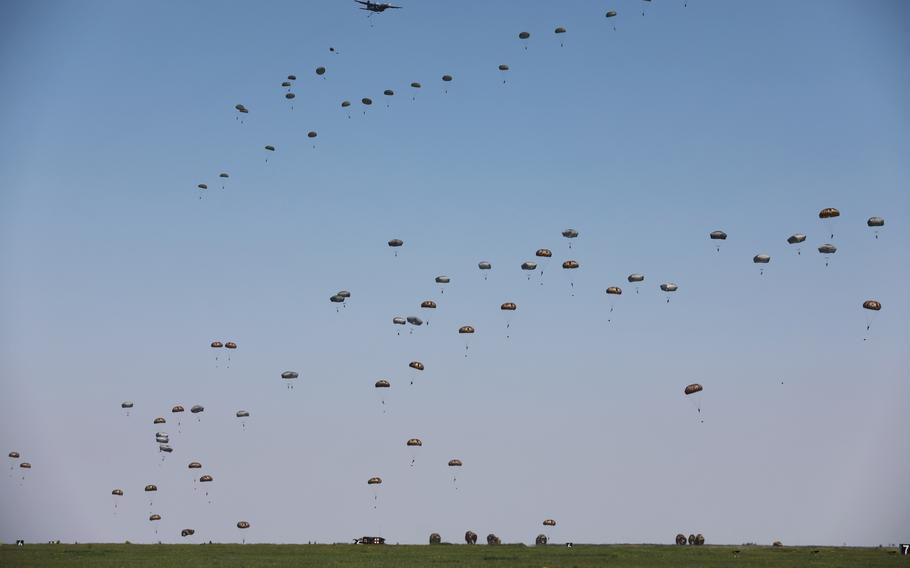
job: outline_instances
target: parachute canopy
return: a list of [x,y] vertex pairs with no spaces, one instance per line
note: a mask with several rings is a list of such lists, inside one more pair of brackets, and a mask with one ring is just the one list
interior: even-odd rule
[[413,361],[409,363],[409,367],[416,370],[422,371],[425,369],[424,364],[418,361]]
[[552,257],[552,253],[549,249],[541,248],[543,249],[539,249],[535,252],[535,256],[543,258],[548,258]]
[[615,11],[607,11],[605,17],[609,18],[617,16],[617,12]]
[[501,305],[501,310],[506,311],[514,311],[517,309],[517,305],[515,303],[511,302],[506,302]]
[[867,310],[880,311],[882,306],[881,303],[875,300],[868,300],[863,303],[862,307]]
[[250,528],[250,523],[246,521],[238,521],[236,525],[238,529],[246,529]]
[[274,152],[275,151],[275,147],[271,145],[268,145],[264,146],[264,148],[265,150]]
[[556,526],[556,521],[552,519],[545,519],[542,524],[545,526]]
[[392,96],[394,95],[394,91],[390,89],[387,89],[382,93],[386,96]]
[[382,479],[379,477],[372,477],[367,480],[368,485],[377,485],[382,484]]
[[235,342],[231,341],[225,343],[225,348],[228,349],[235,349],[237,348],[237,344]]
[[296,95],[292,92],[289,92],[285,94],[286,99],[291,100],[295,99]]
[[240,418],[249,417],[250,415],[248,411],[244,410],[238,410],[236,413],[236,417]]
[[570,228],[565,230],[561,233],[563,237],[568,238],[577,238],[579,234],[577,230]]
[[23,469],[31,469],[32,465],[28,462],[22,462],[19,467]]
[[334,303],[340,303],[344,302],[344,298],[339,295],[335,294],[330,297],[330,301]]
[[636,274],[630,274],[627,279],[629,283],[636,283],[643,282],[645,278],[644,274],[640,274],[634,273]]
[[341,290],[336,294],[339,296],[343,298],[349,298],[351,297],[351,293],[349,291],[345,290]]
[[310,131],[307,133],[307,137],[310,138],[314,138],[318,135],[316,131]]
[[412,438],[408,440],[407,439],[406,446],[411,447],[418,447],[422,446],[422,441],[416,438]]
[[212,341],[210,345],[211,348],[221,348],[223,347],[223,343],[219,341]]
[[880,217],[870,217],[867,221],[867,225],[870,227],[880,227],[884,226],[884,219]]
[[112,491],[112,495],[117,496],[123,496],[123,491],[120,489],[115,489],[113,490]]
[[787,238],[787,242],[790,244],[796,244],[804,242],[807,238],[805,234],[796,233]]
[[362,104],[366,105],[370,105],[372,104],[372,100],[370,98],[366,97],[365,97],[361,99]]
[[400,325],[405,325],[407,322],[406,318],[398,316],[394,317],[393,318],[393,324]]
[[400,239],[395,238],[388,241],[388,246],[391,247],[399,247],[403,245],[404,244],[402,240]]
[[201,183],[196,186],[200,189],[206,190],[208,188],[207,184]]
[[317,67],[315,71],[317,75],[321,75],[325,74],[326,70],[325,67],[319,66],[321,67]]
[[678,286],[674,283],[664,283],[660,285],[660,289],[663,291],[668,292],[675,292],[678,288]]
[[568,260],[564,262],[563,261],[562,268],[565,269],[576,269],[580,266],[578,262],[574,260]]
[[195,533],[195,529],[183,529],[181,532],[181,536],[184,537],[191,536]]
[[290,74],[292,75],[288,75],[287,78],[288,80],[293,81],[297,79],[296,75]]
[[381,379],[375,382],[375,388],[390,388],[390,382],[385,379]]
[[224,172],[223,172],[219,174],[219,178],[228,178],[230,177],[228,173]]
[[819,213],[819,219],[827,219],[841,216],[839,210],[835,208],[823,208]]
[[416,316],[407,316],[406,321],[412,325],[419,326],[423,324],[423,320],[420,318]]
[[204,407],[200,405],[195,405],[191,407],[191,413],[200,413],[204,411]]
[[766,264],[770,262],[771,258],[769,255],[765,254],[759,254],[753,257],[753,262],[756,263],[762,264]]
[[506,64],[500,64],[497,68],[501,71],[507,71],[509,70],[509,66]]
[[213,480],[212,476],[207,474],[202,476],[199,479],[200,482],[212,482]]
[[471,334],[475,333],[475,329],[472,326],[468,325],[464,325],[466,326],[461,326],[459,329],[459,334]]
[[448,465],[450,467],[461,467],[463,464],[461,460],[459,459],[453,459],[449,460]]
[[9,452],[8,457],[14,459],[18,459],[20,456],[19,452],[14,451],[10,451],[12,452]]
[[714,230],[716,231],[712,231],[709,235],[711,240],[726,240],[727,236],[727,235],[724,231],[720,230]]
[[344,108],[348,107],[351,105],[350,101],[344,100],[343,102],[342,100],[341,106]]
[[694,383],[685,387],[684,391],[685,395],[690,395],[702,391],[703,389],[702,385]]
[[132,408],[133,408],[133,402],[131,401],[125,401],[121,403],[121,407],[125,409]]
[[421,88],[421,84],[418,82],[413,82],[409,85],[413,88],[414,88],[418,89]]
[[446,284],[450,282],[450,277],[442,275],[436,277],[435,279],[435,283]]
[[612,295],[621,295],[623,290],[619,287],[615,286],[611,286],[606,289],[606,293]]
[[554,33],[559,34],[566,33],[566,28],[560,26],[560,27],[555,28]]
[[184,407],[183,407],[180,405],[174,405],[176,406],[172,407],[172,413],[179,413],[184,412]]
[[281,378],[284,379],[294,379],[298,378],[299,374],[297,372],[293,371],[286,371],[281,373]]
[[161,520],[161,516],[157,514],[153,514],[149,516],[149,521],[157,521]]
[[518,36],[520,39],[527,39],[530,37],[530,33],[525,31],[523,31],[519,33]]
[[534,270],[537,268],[537,264],[534,262],[527,261],[529,262],[523,262],[521,265],[521,269],[529,271]]
[[282,82],[281,85],[283,87],[290,88],[292,84],[290,82],[286,81],[284,82]]
[[188,463],[188,468],[191,469],[198,469],[202,468],[202,467],[201,463],[195,461]]
[[435,302],[431,300],[426,300],[422,302],[421,301],[420,307],[426,309],[433,309],[437,308],[437,306]]
[[161,417],[157,417],[153,420],[153,424],[161,424],[166,423],[166,422],[165,418]]
[[832,254],[836,253],[837,249],[836,245],[830,244],[824,244],[818,247],[819,253],[826,254]]
[[492,264],[490,262],[486,261],[482,261],[478,263],[478,268],[481,270],[489,270],[492,268]]
[[442,81],[447,82],[449,82],[453,80],[453,77],[450,75],[443,75],[442,77]]
[[147,492],[153,492],[157,491],[157,486],[153,484],[150,484],[145,486],[144,491]]

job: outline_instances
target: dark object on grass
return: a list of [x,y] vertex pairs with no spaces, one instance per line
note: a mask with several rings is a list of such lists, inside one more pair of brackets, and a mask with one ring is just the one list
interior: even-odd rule
[[705,541],[705,539],[703,535],[699,533],[695,537],[695,545],[699,546],[704,545]]
[[685,535],[681,533],[680,533],[675,536],[675,541],[677,545],[686,545],[687,541]]
[[432,545],[436,545],[441,544],[441,535],[437,533],[431,533],[430,537],[429,538],[429,544]]
[[543,534],[539,534],[536,538],[535,543],[537,545],[547,545],[548,541],[548,540],[547,536]]
[[465,543],[471,545],[476,544],[477,540],[477,534],[470,530],[465,533]]
[[489,533],[486,538],[488,546],[489,545],[500,545],[501,541],[499,537],[492,533]]

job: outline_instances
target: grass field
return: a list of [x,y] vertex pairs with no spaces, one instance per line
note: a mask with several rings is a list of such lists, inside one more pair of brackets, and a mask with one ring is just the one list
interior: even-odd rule
[[612,567],[616,568],[753,567],[833,568],[846,567],[910,566],[910,558],[897,555],[893,549],[824,547],[797,547],[789,548],[719,546],[685,547],[650,545],[581,545],[570,548],[556,546],[528,547],[521,545],[429,546],[297,545],[164,545],[63,544],[59,545],[29,545],[20,548],[9,545],[0,546],[0,567],[45,567],[49,566],[96,567],[175,567],[192,566],[269,568],[283,566],[306,567],[393,567],[476,566],[558,568]]

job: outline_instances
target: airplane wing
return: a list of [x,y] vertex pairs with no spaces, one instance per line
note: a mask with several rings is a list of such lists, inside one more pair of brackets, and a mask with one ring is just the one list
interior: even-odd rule
[[385,7],[388,8],[398,9],[402,8],[402,6],[388,5]]
[[369,2],[362,0],[355,0],[356,3],[359,3],[363,5],[368,5],[369,3]]

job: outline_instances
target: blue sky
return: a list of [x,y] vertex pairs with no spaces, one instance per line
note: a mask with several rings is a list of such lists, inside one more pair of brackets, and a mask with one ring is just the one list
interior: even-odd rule
[[[558,519],[554,539],[581,542],[668,542],[678,532],[703,532],[710,542],[895,543],[910,529],[910,511],[901,497],[910,468],[903,448],[908,427],[906,262],[910,136],[907,5],[901,2],[618,2],[598,7],[582,2],[506,3],[406,1],[404,9],[368,19],[349,2],[274,2],[253,8],[240,2],[12,2],[0,26],[0,379],[7,404],[0,418],[0,441],[35,466],[20,486],[17,471],[3,479],[0,540],[177,541],[182,527],[196,527],[196,540],[239,540],[238,519],[251,522],[247,541],[326,542],[379,532],[394,542],[424,542],[433,530],[454,541],[467,529],[531,543],[545,517]],[[429,326],[398,336],[390,318],[417,313],[424,298],[438,301]],[[195,459],[214,477],[212,505],[194,494],[186,464]],[[541,246],[555,251],[541,285],[518,269]],[[153,417],[164,415],[175,451],[162,464],[153,442]],[[208,345],[214,339],[239,343],[229,368],[216,364]],[[199,403],[207,407],[199,423],[186,414],[179,435],[168,408]],[[702,383],[702,422],[681,391],[691,382]],[[841,209],[832,240],[816,216],[822,207]],[[871,297],[884,304],[867,337],[862,302]],[[384,416],[371,386],[379,377],[392,381]],[[499,305],[507,300],[519,305],[508,341]],[[375,513],[365,481],[375,474],[385,479]],[[467,359],[456,329],[466,323],[477,328]],[[413,469],[404,442],[415,435],[425,443]],[[464,460],[456,492],[445,463],[453,456]],[[339,313],[327,298],[342,287],[353,294]],[[288,392],[278,375],[289,368],[300,372],[297,388]],[[718,254],[706,234],[719,227],[730,235]],[[829,240],[839,247],[828,267],[815,249]],[[794,231],[809,235],[800,256],[785,241]],[[279,83],[296,73],[293,112]],[[578,259],[573,295],[560,263]],[[147,482],[160,486],[152,512],[140,491]],[[887,220],[877,241],[864,221],[875,214]],[[412,388],[407,363],[416,358],[427,366]],[[647,275],[638,295],[624,278],[634,271]],[[750,261],[758,252],[772,255],[763,276]],[[668,280],[680,286],[668,304],[657,285]],[[580,230],[571,251],[559,233],[568,226]],[[623,286],[612,315],[604,288]],[[385,243],[395,236],[406,241],[396,259]],[[442,295],[432,279],[441,273],[453,279]],[[252,413],[243,431],[233,415],[241,407]],[[485,282],[475,264],[482,259],[495,266]],[[243,125],[234,119],[237,102],[251,109]],[[162,514],[157,537],[146,518],[150,512]],[[126,491],[114,516],[110,489]],[[122,416],[119,403],[134,400],[132,416]],[[367,95],[376,101],[364,114],[358,101]],[[412,102],[410,81],[424,85]],[[564,47],[552,31],[565,25]],[[532,33],[524,50],[517,32]],[[231,172],[223,191],[216,175]],[[353,100],[351,119],[339,105]],[[442,73],[455,76],[444,93]]]

